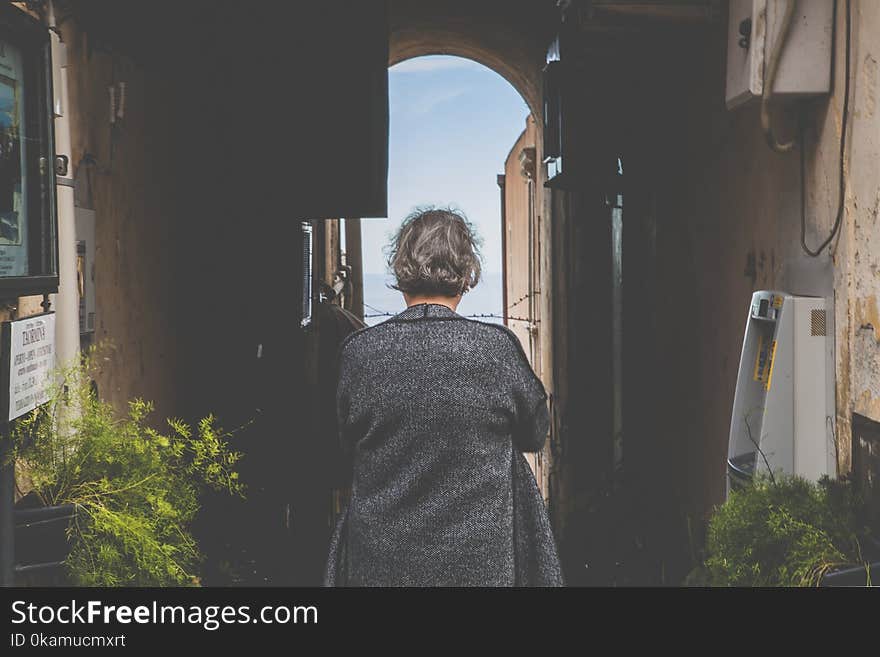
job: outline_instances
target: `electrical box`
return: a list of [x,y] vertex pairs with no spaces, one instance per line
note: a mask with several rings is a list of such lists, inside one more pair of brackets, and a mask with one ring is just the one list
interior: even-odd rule
[[[730,0],[728,21],[726,102],[728,109],[732,109],[762,95],[766,67],[782,29],[787,0]],[[793,21],[782,49],[772,93],[776,97],[801,98],[829,93],[831,89],[831,70],[834,14],[835,3],[828,0],[789,0],[795,3]]]
[[796,296],[776,291],[757,291],[753,294],[747,318],[731,420],[728,453],[728,490],[748,481],[755,473],[780,472],[817,480],[823,475],[835,476],[837,463],[833,426],[835,415],[832,310],[825,298]]
[[620,159],[623,139],[612,127],[621,119],[619,106],[623,88],[629,76],[609,73],[606,60],[585,48],[581,35],[572,32],[574,27],[563,27],[548,48],[542,81],[543,99],[543,161],[547,174],[545,187],[589,193],[594,197],[615,197],[622,178]]
[[77,284],[79,300],[79,323],[81,336],[95,332],[95,282],[94,278],[95,266],[95,211],[90,209],[75,207],[75,229],[77,244]]

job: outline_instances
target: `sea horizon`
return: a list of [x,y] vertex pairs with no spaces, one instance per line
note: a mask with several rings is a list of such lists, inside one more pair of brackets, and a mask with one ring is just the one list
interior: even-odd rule
[[[484,272],[478,285],[464,295],[456,311],[461,315],[470,316],[481,321],[503,324],[502,313],[503,298],[502,293],[502,272]],[[390,274],[378,273],[365,273],[364,278],[364,286],[365,322],[371,326],[381,322],[405,309],[405,302],[400,292],[387,286],[395,280]]]

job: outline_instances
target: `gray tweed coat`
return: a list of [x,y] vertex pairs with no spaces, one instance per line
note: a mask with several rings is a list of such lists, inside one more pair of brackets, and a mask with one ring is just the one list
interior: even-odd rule
[[547,393],[531,368],[517,336],[505,326],[467,319],[442,304],[414,304],[385,322],[350,333],[339,346],[336,406],[340,442],[353,463],[351,496],[332,533],[324,580],[324,586],[562,586],[563,580],[547,510],[531,470],[521,452],[541,450],[549,427]]

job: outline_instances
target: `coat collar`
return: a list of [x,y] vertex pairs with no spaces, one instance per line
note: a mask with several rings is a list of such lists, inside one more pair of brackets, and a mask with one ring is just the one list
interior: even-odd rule
[[463,317],[447,306],[442,304],[428,302],[411,305],[396,315],[393,319],[402,319],[404,320],[426,318],[459,318]]

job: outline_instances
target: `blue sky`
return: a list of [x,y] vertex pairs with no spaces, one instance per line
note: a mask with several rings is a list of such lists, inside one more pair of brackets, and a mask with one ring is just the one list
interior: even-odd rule
[[495,176],[503,171],[503,163],[513,144],[524,128],[529,111],[519,93],[498,74],[471,60],[446,56],[430,56],[407,60],[389,69],[390,121],[389,219],[362,221],[364,269],[366,273],[384,273],[386,269],[383,248],[404,217],[417,205],[456,205],[474,223],[483,239],[484,269],[488,272],[501,272],[500,198]]

